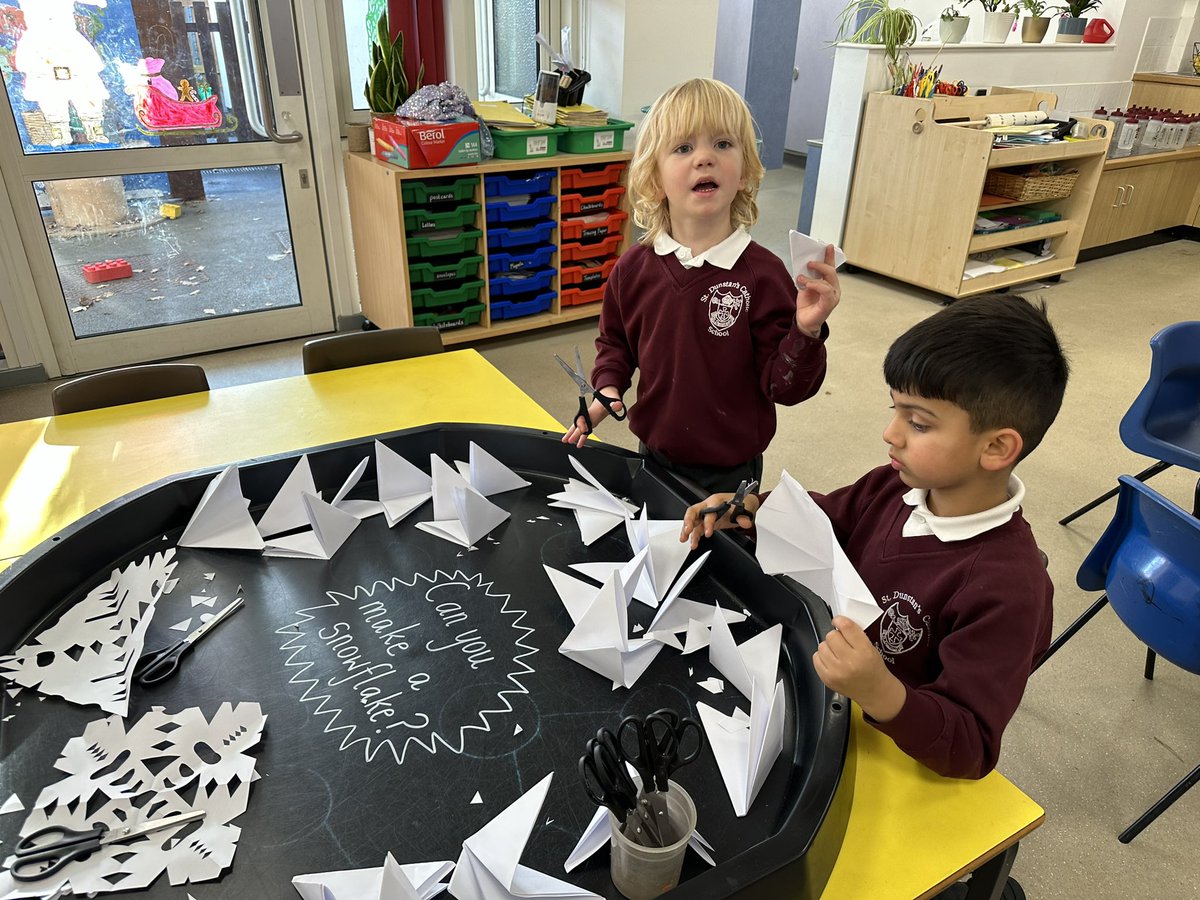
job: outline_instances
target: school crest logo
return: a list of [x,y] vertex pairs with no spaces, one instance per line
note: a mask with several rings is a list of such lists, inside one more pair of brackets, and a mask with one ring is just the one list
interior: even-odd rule
[[884,651],[894,655],[903,653],[918,646],[926,630],[914,626],[907,616],[900,613],[900,602],[895,602],[883,612],[879,627],[879,640]]
[[748,290],[738,282],[723,282],[709,288],[700,300],[706,304],[710,323],[708,331],[715,336],[724,337],[728,336],[729,330],[736,322],[738,318],[749,305],[749,297]]

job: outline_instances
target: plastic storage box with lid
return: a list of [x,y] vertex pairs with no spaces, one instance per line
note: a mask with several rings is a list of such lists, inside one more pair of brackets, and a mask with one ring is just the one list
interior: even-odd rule
[[588,243],[577,242],[563,244],[560,251],[560,258],[565,262],[611,256],[618,252],[622,239],[622,235],[618,233],[609,236],[599,241]]
[[505,198],[489,199],[486,205],[486,217],[489,224],[504,222],[522,222],[546,218],[551,212],[556,201],[554,195],[548,195],[535,197],[524,195],[514,195]]
[[436,263],[416,263],[410,262],[408,269],[411,282],[415,284],[434,284],[468,278],[478,274],[483,259],[482,255],[472,255],[452,262]]
[[518,228],[490,228],[488,234],[489,248],[499,247],[504,248],[523,247],[548,241],[555,229],[555,221],[546,221],[530,227]]
[[479,324],[486,307],[482,304],[473,304],[458,310],[448,310],[435,313],[422,313],[413,316],[413,324],[417,326],[434,326],[441,330],[451,330],[457,328]]
[[525,295],[502,301],[492,300],[491,305],[491,318],[496,319],[509,319],[532,315],[548,311],[557,295],[555,291],[551,290],[531,296]]
[[552,188],[554,179],[554,170],[542,170],[519,176],[502,174],[486,175],[484,181],[486,198],[528,194],[533,195],[548,193]]
[[507,130],[499,128],[492,129],[495,149],[495,159],[530,159],[551,156],[559,152],[559,138],[567,129],[557,126],[549,126],[544,128],[532,129],[517,129]]
[[554,269],[540,269],[493,275],[489,282],[489,291],[492,296],[508,296],[517,294],[541,292],[551,287],[555,271]]
[[596,287],[588,288],[571,288],[563,290],[561,294],[561,306],[565,307],[582,305],[602,301],[604,293],[604,285],[602,284]]
[[551,244],[515,253],[508,253],[494,252],[489,253],[488,262],[489,271],[493,273],[514,272],[551,265],[557,248]]
[[615,152],[623,149],[624,132],[633,127],[633,123],[617,119],[610,118],[606,125],[594,126],[574,126],[566,128],[566,134],[559,139],[559,150],[568,153],[588,153]]
[[563,240],[587,240],[620,233],[623,225],[629,215],[623,211],[618,210],[607,213],[594,214],[577,217],[564,217],[561,221],[561,232]]
[[477,212],[482,208],[479,203],[468,203],[447,211],[435,211],[420,208],[404,211],[405,228],[408,233],[442,230],[474,225]]
[[571,193],[564,193],[561,200],[561,214],[566,215],[589,214],[606,210],[617,209],[625,192],[625,188],[619,185],[615,185],[607,188],[592,188]]
[[424,205],[471,199],[479,182],[478,176],[463,176],[459,178],[418,181],[414,180],[403,182],[401,189],[402,200],[405,205]]
[[483,279],[472,279],[456,285],[420,288],[411,290],[413,309],[434,309],[456,305],[460,307],[478,301],[480,293],[484,286]]
[[596,164],[574,168],[563,168],[560,172],[561,187],[565,191],[574,191],[582,189],[611,186],[617,184],[626,167],[624,162],[604,164]]
[[474,228],[450,229],[443,232],[434,231],[408,237],[406,242],[409,259],[421,259],[445,256],[451,254],[475,254],[478,240],[482,235],[482,231]]
[[609,259],[588,259],[561,266],[561,284],[565,287],[579,287],[586,288],[601,285],[607,280],[619,258],[614,257]]

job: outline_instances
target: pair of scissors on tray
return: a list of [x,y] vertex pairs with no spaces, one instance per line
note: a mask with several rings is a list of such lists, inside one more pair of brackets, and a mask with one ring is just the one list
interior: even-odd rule
[[584,433],[591,434],[593,430],[593,423],[588,411],[591,399],[597,399],[613,418],[619,421],[626,419],[627,412],[623,409],[618,413],[614,408],[614,404],[621,402],[616,398],[608,397],[595,389],[585,377],[580,351],[576,345],[575,350],[576,365],[574,369],[557,354],[554,354],[556,360],[577,385],[579,396],[579,410],[573,421],[577,422],[582,417],[586,426]]
[[[204,818],[205,810],[195,810],[184,813],[172,813],[161,817],[149,819],[139,824],[110,828],[102,824],[85,831],[74,830],[60,825],[49,825],[21,839],[14,848],[15,860],[9,870],[14,880],[24,882],[40,880],[60,870],[71,862],[84,859],[106,845],[127,843],[150,833]],[[47,837],[54,838],[47,842],[38,840]]]
[[757,490],[759,482],[742,480],[738,488],[731,498],[715,506],[703,508],[699,512],[701,519],[708,514],[717,514],[718,521],[730,511],[730,521],[736,525],[739,517],[746,516],[753,524],[754,514],[747,510],[744,505],[747,495]]
[[659,826],[650,810],[648,802],[639,797],[639,790],[626,770],[615,736],[606,729],[600,729],[596,739],[589,740],[578,764],[580,776],[585,790],[592,801],[609,809],[622,825],[622,832],[638,844],[649,847],[663,847]]
[[139,657],[133,671],[133,678],[144,686],[151,686],[166,680],[174,675],[178,670],[181,658],[201,637],[243,605],[244,598],[240,596],[207,621],[184,637],[169,646],[153,651],[148,651]]

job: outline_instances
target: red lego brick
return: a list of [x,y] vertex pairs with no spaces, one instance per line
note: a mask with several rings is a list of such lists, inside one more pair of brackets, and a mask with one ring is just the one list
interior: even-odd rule
[[124,259],[110,259],[102,262],[84,265],[82,269],[83,276],[87,282],[91,284],[132,277],[132,266]]

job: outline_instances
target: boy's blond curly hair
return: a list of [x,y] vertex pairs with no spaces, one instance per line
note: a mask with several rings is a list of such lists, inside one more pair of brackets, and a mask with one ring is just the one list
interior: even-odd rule
[[635,222],[646,231],[640,242],[650,244],[661,234],[671,232],[670,212],[658,172],[658,155],[667,147],[687,136],[702,131],[730,135],[742,149],[744,186],[733,200],[730,211],[732,225],[750,227],[758,220],[758,210],[755,198],[764,174],[764,169],[757,150],[753,119],[745,101],[730,86],[712,79],[696,78],[672,87],[657,99],[640,126],[628,184]]

